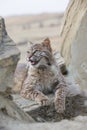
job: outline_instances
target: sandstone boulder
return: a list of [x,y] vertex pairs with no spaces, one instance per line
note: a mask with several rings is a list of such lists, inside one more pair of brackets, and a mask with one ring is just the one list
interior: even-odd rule
[[70,70],[74,77],[76,81],[83,89],[86,88],[87,90],[87,1],[85,0],[71,0],[67,9],[65,15],[62,26],[61,30],[62,44],[61,52],[63,57],[64,57],[67,65],[70,69]]

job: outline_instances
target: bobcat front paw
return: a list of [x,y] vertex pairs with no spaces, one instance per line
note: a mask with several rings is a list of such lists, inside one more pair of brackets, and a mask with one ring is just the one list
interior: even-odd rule
[[46,98],[45,98],[41,100],[41,105],[44,106],[48,106],[49,104],[49,100]]
[[64,101],[60,99],[55,99],[54,103],[55,105],[56,112],[61,113],[63,113],[65,109],[65,101]]
[[40,97],[40,98],[37,102],[42,106],[48,106],[50,104],[49,101],[48,97],[47,96],[44,96]]

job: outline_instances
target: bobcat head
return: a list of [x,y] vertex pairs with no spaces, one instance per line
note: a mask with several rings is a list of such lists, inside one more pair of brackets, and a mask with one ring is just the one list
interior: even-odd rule
[[31,65],[36,68],[45,68],[49,67],[52,63],[52,51],[50,43],[50,41],[48,38],[46,39],[40,44],[32,44],[30,47],[27,52],[27,58],[30,64]]

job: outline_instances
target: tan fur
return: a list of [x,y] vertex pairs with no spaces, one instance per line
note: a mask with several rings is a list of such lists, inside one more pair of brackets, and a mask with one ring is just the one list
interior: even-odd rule
[[50,44],[50,40],[49,39],[45,39],[41,44],[35,44],[31,46],[28,50],[28,54],[29,66],[28,73],[25,79],[25,76],[23,81],[22,79],[22,85],[21,83],[22,88],[21,90],[21,94],[24,98],[29,99],[35,100],[37,102],[42,105],[47,105],[49,104],[49,100],[47,96],[48,93],[54,92],[55,96],[54,102],[55,104],[55,108],[58,113],[62,113],[65,109],[65,102],[66,96],[68,96],[71,92],[72,94],[70,87],[66,82],[63,75],[62,74],[59,67],[56,62],[53,56],[52,51]]

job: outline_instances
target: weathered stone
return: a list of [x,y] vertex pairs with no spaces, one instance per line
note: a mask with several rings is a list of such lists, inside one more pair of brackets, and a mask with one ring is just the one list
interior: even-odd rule
[[21,121],[34,122],[34,121],[28,114],[24,113],[24,111],[19,108],[15,103],[12,102],[14,101],[9,100],[9,97],[7,97],[7,98],[0,95],[0,103],[1,101],[0,106],[0,112],[5,113],[3,114],[11,117],[11,118],[20,120]]
[[20,91],[23,83],[22,79],[25,79],[27,75],[28,71],[28,67],[27,63],[19,63],[16,68],[14,75],[14,86],[12,90],[14,91],[12,92],[19,93]]
[[9,119],[7,122],[8,117],[7,119],[5,116],[5,120],[6,121],[2,122],[1,126],[4,128],[7,128],[4,130],[39,130],[37,129],[42,130],[87,130],[87,117],[85,116],[79,116],[74,119],[72,120],[65,120],[67,119],[60,121],[62,122],[57,123],[59,122],[55,123],[50,122],[52,123],[34,123],[28,124],[30,123],[17,122],[19,121]]
[[13,86],[13,76],[17,63],[19,59],[19,54],[20,56],[19,50],[17,49],[15,44],[8,35],[5,29],[5,26],[4,19],[0,17],[0,39],[1,37],[0,42],[0,91],[6,91],[7,88],[12,88]]
[[[6,29],[5,31],[5,26],[4,19],[0,17],[0,39],[1,37],[0,42],[0,117],[1,117],[7,117],[7,119],[12,118],[10,119],[16,120],[14,119],[26,122],[34,122],[34,120],[26,113],[17,106],[12,100],[12,98],[10,94],[11,94],[11,89],[13,86],[13,81],[14,73],[17,63],[19,59],[20,53],[18,49],[17,49],[15,44],[10,38],[7,34]],[[6,128],[2,126],[1,125],[0,129],[4,130]],[[1,118],[0,121],[4,122],[2,121],[5,121]]]
[[65,59],[66,63],[70,68],[70,70],[74,77],[77,82],[83,89],[86,88],[87,90],[87,0],[71,0],[67,9],[65,15],[61,31],[62,43],[62,47],[61,52],[63,56]]

